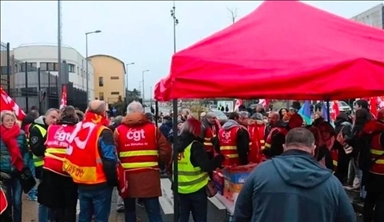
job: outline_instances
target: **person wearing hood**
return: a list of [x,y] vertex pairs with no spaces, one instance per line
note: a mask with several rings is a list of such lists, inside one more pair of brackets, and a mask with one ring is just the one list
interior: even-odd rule
[[[45,146],[47,130],[50,125],[56,124],[56,122],[59,118],[59,110],[55,108],[49,108],[45,114],[45,116],[41,116],[34,121],[33,125],[30,126],[29,134],[28,139],[29,137],[29,144],[31,151],[33,155],[33,160],[35,168],[35,174],[37,178],[41,180],[43,177],[44,154],[47,146]],[[48,221],[51,216],[52,218],[52,211],[46,206],[42,204],[39,204],[38,213],[38,222],[44,222]]]
[[242,111],[238,113],[236,112],[230,113],[229,119],[223,126],[220,130],[218,134],[218,143],[215,143],[216,152],[223,154],[226,158],[222,166],[245,165],[249,163],[248,156],[249,152],[251,143],[250,136],[247,126],[248,122],[248,112]]
[[[269,133],[269,134],[266,139],[265,149],[261,151],[267,158],[271,158],[279,155],[283,153],[283,145],[285,141],[285,136],[289,130],[303,126],[303,122],[304,122],[302,118],[299,114],[295,113],[293,114],[292,114],[286,127],[284,127],[281,125],[277,124],[273,127]],[[273,115],[277,115],[279,114],[275,114]]]
[[202,121],[202,128],[200,137],[204,139],[204,147],[206,151],[209,158],[210,159],[212,159],[214,155],[214,147],[212,139],[216,137],[218,134],[220,127],[217,123],[216,120],[217,118],[215,113],[213,112],[208,112],[205,116]]
[[127,115],[123,118],[122,123],[114,132],[114,138],[116,146],[116,150],[121,164],[120,178],[126,177],[125,181],[121,181],[118,183],[127,182],[129,187],[125,192],[120,188],[121,195],[124,199],[125,217],[126,222],[136,221],[136,199],[141,199],[145,206],[148,215],[149,221],[153,221],[162,222],[159,198],[162,194],[161,189],[159,163],[164,165],[170,162],[172,151],[169,144],[156,126],[145,116],[143,106],[138,102],[131,102],[127,108]]
[[73,181],[69,174],[63,171],[63,160],[65,156],[66,150],[69,146],[69,139],[73,131],[78,120],[74,107],[70,106],[67,106],[61,109],[59,121],[54,125],[50,125],[47,130],[46,148],[44,156],[44,169],[43,178],[38,187],[38,195],[39,203],[49,207],[55,211],[56,222],[76,222],[76,207],[78,195],[77,192],[77,186]]
[[[24,131],[27,139],[28,150],[30,155],[29,154],[30,157],[28,162],[28,166],[33,176],[36,177],[35,172],[35,168],[34,163],[32,157],[32,155],[29,144],[29,133],[30,127],[39,116],[39,114],[36,110],[32,110],[28,113],[27,113],[26,117],[23,119],[21,127]],[[37,201],[37,191],[36,186],[29,191],[27,195],[27,199],[31,201]]]
[[200,137],[201,133],[201,122],[194,118],[190,118],[182,125],[178,139],[177,147],[176,148],[179,154],[178,157],[178,189],[177,191],[179,195],[180,215],[179,222],[188,222],[191,211],[194,221],[207,222],[207,212],[208,204],[206,188],[209,180],[208,174],[213,172],[217,168],[221,166],[224,160],[224,156],[220,154],[214,157],[210,160],[207,155],[204,146]]
[[308,129],[302,128],[296,128],[289,131],[286,137],[283,154],[260,164],[255,169],[247,179],[237,199],[234,214],[234,222],[243,222],[285,221],[306,222],[326,222],[341,221],[356,222],[356,216],[354,210],[346,193],[341,184],[331,171],[321,166],[313,157],[315,149],[315,140],[313,135]]

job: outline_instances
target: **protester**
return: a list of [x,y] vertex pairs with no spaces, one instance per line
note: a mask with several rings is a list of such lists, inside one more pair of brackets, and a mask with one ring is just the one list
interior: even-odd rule
[[110,215],[113,187],[118,184],[116,168],[117,164],[116,149],[113,138],[113,133],[107,126],[106,102],[98,100],[94,100],[89,103],[87,111],[82,122],[78,123],[74,132],[71,136],[70,145],[63,163],[63,170],[69,174],[78,186],[78,191],[80,206],[79,222],[87,222],[91,221],[94,214],[94,221],[108,221]]
[[[35,172],[35,167],[34,165],[32,152],[31,152],[29,144],[29,131],[31,126],[34,122],[39,116],[39,114],[37,111],[33,110],[32,110],[28,113],[27,113],[26,117],[23,119],[21,128],[24,130],[27,140],[28,149],[30,156],[29,154],[29,159],[28,166],[33,176],[36,177]],[[37,191],[36,187],[35,187],[31,189],[31,190],[27,195],[27,199],[31,201],[37,201]]]
[[248,121],[248,113],[244,111],[239,112],[241,113],[234,112],[229,114],[229,119],[223,126],[220,130],[218,134],[218,143],[214,142],[216,152],[222,154],[227,157],[224,161],[223,166],[240,165],[245,165],[249,163],[248,156],[250,148],[250,135],[246,125]]
[[[43,160],[46,147],[45,145],[47,128],[51,125],[56,124],[56,122],[59,117],[59,110],[54,108],[50,108],[52,109],[48,109],[44,116],[41,116],[35,120],[33,124],[30,128],[29,135],[29,143],[31,151],[33,155],[33,160],[35,168],[35,172],[36,178],[40,179],[40,183],[43,176],[43,170],[44,160]],[[38,222],[45,222],[53,218],[53,212],[46,206],[42,204],[39,204],[38,213]]]
[[212,142],[212,138],[213,140],[218,135],[220,127],[217,123],[216,120],[217,118],[215,113],[213,112],[208,112],[205,116],[205,118],[201,121],[202,123],[202,128],[200,137],[204,139],[204,146],[209,159],[212,159],[214,155],[214,146]]
[[117,149],[118,157],[121,163],[122,169],[120,173],[120,178],[126,178],[129,187],[125,193],[120,186],[121,194],[124,200],[125,216],[125,222],[136,221],[136,211],[135,207],[137,197],[142,200],[146,209],[149,221],[154,222],[162,222],[161,209],[159,201],[159,196],[161,196],[161,189],[159,167],[159,163],[166,164],[171,160],[171,148],[166,139],[156,127],[144,114],[144,110],[141,104],[137,102],[131,102],[127,108],[127,114],[123,119],[122,123],[115,131],[114,138]]
[[365,147],[361,153],[366,155],[360,155],[360,160],[362,163],[358,164],[363,171],[362,187],[365,187],[366,195],[364,201],[364,221],[369,221],[379,222],[384,221],[384,109],[382,108],[378,113],[377,120],[372,120],[365,125],[362,133],[362,137],[367,140],[368,147]]
[[163,135],[163,136],[167,138],[169,134],[169,133],[171,130],[173,125],[172,120],[173,119],[169,116],[164,116],[163,119],[163,121],[160,127],[159,128],[159,129]]
[[[293,221],[298,222],[321,221],[327,222],[332,221],[345,221],[352,222],[356,221],[355,213],[348,197],[338,179],[333,175],[331,171],[322,167],[313,157],[315,149],[315,141],[314,137],[310,131],[304,128],[297,128],[289,131],[286,137],[283,154],[261,164],[253,171],[246,181],[237,199],[235,207],[234,218],[234,222],[265,221]],[[277,213],[275,209],[279,209]]]
[[47,132],[46,148],[44,158],[44,169],[43,178],[38,188],[39,190],[39,203],[44,204],[55,211],[55,222],[76,222],[76,207],[78,195],[77,192],[77,186],[69,175],[63,171],[63,160],[65,156],[66,150],[69,146],[69,139],[75,128],[75,124],[78,122],[78,118],[76,114],[75,109],[71,106],[66,106],[61,111],[57,124],[49,126]]
[[208,183],[208,174],[221,166],[224,160],[224,156],[220,154],[209,160],[200,138],[201,132],[201,123],[197,120],[193,118],[190,118],[183,124],[176,148],[179,152],[178,165],[178,186],[180,215],[179,222],[188,222],[190,214],[191,212],[194,221],[203,222],[207,222],[207,210],[208,204],[206,187]]
[[9,208],[13,218],[12,222],[22,222],[22,188],[19,177],[24,168],[28,166],[29,158],[27,143],[24,131],[16,124],[16,117],[13,112],[7,111],[3,111],[1,114],[1,123],[0,130],[1,134],[0,147],[0,171],[9,175],[10,177],[6,179],[2,177],[2,182],[6,192],[6,196]]

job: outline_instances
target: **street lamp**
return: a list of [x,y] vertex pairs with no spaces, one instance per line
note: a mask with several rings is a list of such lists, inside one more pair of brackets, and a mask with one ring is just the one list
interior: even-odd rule
[[126,66],[126,91],[125,89],[126,93],[125,92],[126,96],[125,94],[126,99],[126,103],[128,103],[128,97],[129,87],[128,83],[129,85],[128,78],[128,67],[129,65],[133,65],[136,63],[132,62],[131,63],[127,63]]
[[142,96],[143,100],[145,100],[144,94],[145,88],[144,82],[145,84],[144,79],[144,74],[147,72],[149,72],[149,70],[145,70],[143,71],[142,72],[142,89],[143,87]]
[[101,30],[96,30],[91,32],[87,32],[85,33],[86,39],[86,59],[85,57],[86,63],[86,87],[87,103],[89,100],[89,80],[88,63],[88,35],[92,34],[101,33]]

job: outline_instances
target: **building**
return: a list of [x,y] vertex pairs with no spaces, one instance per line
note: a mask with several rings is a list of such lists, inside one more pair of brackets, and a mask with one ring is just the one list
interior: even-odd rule
[[364,23],[365,24],[379,28],[384,29],[384,4],[382,3],[370,9],[363,12],[358,15],[351,18],[353,20]]
[[[46,72],[54,76],[58,76],[58,49],[57,45],[29,45],[25,44],[13,49],[14,57],[21,63],[17,70],[15,80],[15,89],[25,87],[24,77],[26,72],[31,71],[31,79],[29,79],[29,85],[33,82],[37,82],[37,78],[34,73],[39,67],[42,72]],[[76,49],[66,46],[62,46],[61,53],[62,60],[68,64],[69,82],[72,82],[74,88],[81,90],[86,91],[86,82],[89,81],[89,98],[94,98],[94,84],[93,67],[89,62],[88,67],[89,75],[88,80],[86,78],[85,58]],[[29,65],[25,68],[25,62]]]
[[125,76],[126,72],[125,67],[125,63],[119,59],[109,55],[95,55],[88,57],[94,69],[95,83],[94,87],[95,91],[95,96],[102,100],[106,101],[107,103],[112,104],[118,101],[119,97],[124,101],[125,91]]
[[[14,57],[13,52],[10,48],[10,44],[1,42],[0,45],[0,68],[1,66],[0,72],[1,82],[1,86],[5,91],[9,93],[10,91],[14,86],[14,75],[13,75],[16,69],[15,69],[17,62]],[[9,78],[8,75],[8,70],[9,72]]]

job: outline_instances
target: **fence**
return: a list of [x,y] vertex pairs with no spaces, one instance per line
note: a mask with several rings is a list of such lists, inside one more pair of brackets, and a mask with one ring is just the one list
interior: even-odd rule
[[[18,65],[19,71],[13,75],[15,75],[15,87],[11,90],[11,94],[20,107],[26,110],[36,107],[42,112],[52,107],[59,107],[59,97],[58,82],[58,77],[46,71],[42,71],[38,68],[31,65],[32,63],[25,62]],[[77,88],[73,87],[73,83],[69,82],[67,85],[67,104],[75,106],[82,110],[86,110],[86,92]]]

